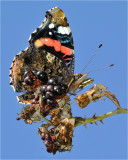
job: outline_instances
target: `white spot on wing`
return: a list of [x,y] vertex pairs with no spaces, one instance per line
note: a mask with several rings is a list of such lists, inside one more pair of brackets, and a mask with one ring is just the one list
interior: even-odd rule
[[58,33],[62,34],[66,34],[69,35],[71,31],[69,27],[65,27],[59,26],[58,29]]
[[70,33],[71,32],[69,27],[63,27],[65,31],[65,33],[69,35]]
[[49,32],[49,35],[52,35],[52,32]]
[[65,34],[66,34],[64,29],[63,28],[65,27],[59,26],[58,29],[58,33]]
[[65,32],[65,34],[69,34],[67,27],[63,27],[63,28]]
[[54,24],[52,22],[49,26],[50,29],[54,28]]

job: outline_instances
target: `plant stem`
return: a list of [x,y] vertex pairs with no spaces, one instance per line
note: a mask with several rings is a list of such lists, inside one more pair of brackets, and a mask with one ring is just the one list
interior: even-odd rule
[[111,112],[109,112],[105,114],[95,117],[86,119],[81,120],[83,121],[79,120],[77,121],[75,125],[75,127],[76,127],[83,124],[86,125],[88,123],[94,123],[99,120],[99,121],[103,119],[117,114],[124,113],[128,113],[128,109],[118,108],[120,109],[115,110]]
[[46,118],[40,114],[40,110],[36,111],[38,112],[40,118],[49,124],[53,125],[54,126],[51,122],[51,121]]
[[51,123],[52,122],[47,119],[48,118],[43,117],[40,113],[40,118],[45,121],[49,124],[54,125]]

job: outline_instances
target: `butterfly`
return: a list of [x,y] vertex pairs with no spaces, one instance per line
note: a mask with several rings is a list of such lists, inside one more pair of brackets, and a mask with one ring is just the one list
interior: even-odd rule
[[56,7],[46,12],[44,22],[30,35],[29,42],[29,46],[24,50],[17,54],[14,59],[12,65],[10,69],[11,84],[16,92],[26,92],[18,97],[19,102],[26,103],[31,103],[33,99],[37,96],[41,87],[46,84],[47,81],[52,77],[56,77],[60,83],[63,83],[69,86],[68,87],[67,92],[75,92],[79,87],[79,85],[85,84],[86,78],[88,74],[82,75],[84,74],[74,74],[74,62],[75,58],[74,53],[74,46],[72,34],[69,24],[65,15],[63,11],[60,8]]

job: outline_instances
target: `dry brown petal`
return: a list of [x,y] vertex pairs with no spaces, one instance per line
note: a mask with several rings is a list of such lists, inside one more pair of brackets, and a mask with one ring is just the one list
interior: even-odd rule
[[63,138],[61,139],[64,140],[66,142],[70,142],[72,140],[74,127],[75,121],[72,117],[71,119],[65,118],[61,123],[59,127],[60,130],[59,131],[60,134],[58,135]]
[[120,105],[118,100],[115,95],[111,92],[109,91],[105,91],[106,95],[117,107],[118,108],[120,108]]
[[59,125],[61,120],[60,117],[60,110],[58,109],[53,109],[50,114],[51,116],[51,120],[52,124],[56,126],[57,125]]
[[104,86],[101,84],[97,84],[99,85],[94,84],[94,87],[93,87],[88,91],[84,94],[79,95],[77,98],[77,105],[78,103],[79,107],[84,108],[93,100],[95,103],[99,98],[104,99],[103,96],[105,96],[105,94],[103,92],[108,88]]
[[77,103],[79,107],[84,108],[92,101],[92,97],[90,95],[89,97],[87,93],[83,94],[82,94],[77,97]]
[[39,129],[39,134],[40,134],[47,131],[46,127],[42,126],[40,126]]

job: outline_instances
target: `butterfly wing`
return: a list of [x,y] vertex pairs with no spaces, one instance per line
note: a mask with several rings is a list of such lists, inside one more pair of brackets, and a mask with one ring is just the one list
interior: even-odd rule
[[74,48],[72,36],[71,31],[64,13],[63,12],[63,11],[56,7],[56,8],[50,10],[46,12],[45,20],[42,24],[35,32],[31,34],[29,41],[30,46],[25,50],[16,55],[11,66],[10,71],[11,82],[10,83],[13,87],[16,92],[26,92],[18,98],[20,102],[25,103],[30,103],[32,100],[36,95],[36,93],[42,84],[43,83],[34,77],[33,78],[33,84],[31,85],[27,85],[24,80],[25,80],[25,72],[27,71],[32,72],[36,70],[37,71],[43,71],[47,73],[48,77],[49,78],[53,76],[57,76],[60,81],[68,84],[71,80],[72,74],[74,71]]
[[44,50],[49,53],[57,57],[64,63],[65,63],[65,67],[69,73],[70,74],[74,73],[74,47],[72,35],[71,30],[68,23],[67,19],[64,13],[60,8],[56,7],[46,12],[45,18],[44,21],[39,28],[36,29],[31,35],[29,40],[30,46],[34,46],[35,48],[40,50]]

